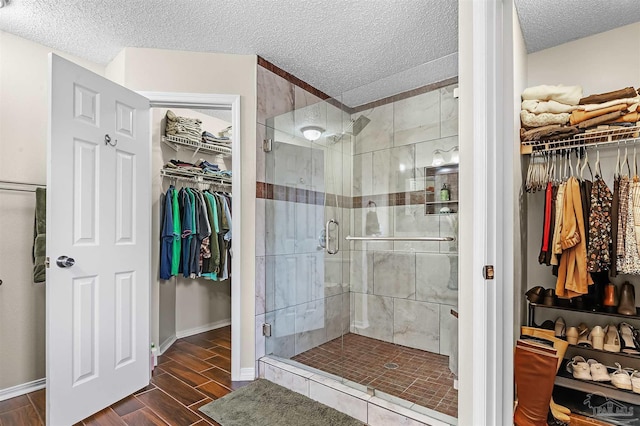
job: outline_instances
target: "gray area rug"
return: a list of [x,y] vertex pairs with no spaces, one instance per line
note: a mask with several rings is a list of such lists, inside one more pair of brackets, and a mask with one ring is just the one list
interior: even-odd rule
[[199,410],[223,426],[329,426],[362,426],[363,423],[332,408],[264,379],[259,379],[223,397],[201,407]]

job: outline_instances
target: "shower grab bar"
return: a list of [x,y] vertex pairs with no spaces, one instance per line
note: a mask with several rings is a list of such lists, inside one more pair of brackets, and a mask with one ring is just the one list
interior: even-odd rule
[[344,238],[348,241],[425,241],[442,242],[453,241],[456,239],[453,237],[381,237],[360,237],[348,236]]

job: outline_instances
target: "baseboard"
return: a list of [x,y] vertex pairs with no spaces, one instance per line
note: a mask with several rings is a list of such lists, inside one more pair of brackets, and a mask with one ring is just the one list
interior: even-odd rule
[[219,321],[190,329],[175,332],[177,339],[191,336],[197,334],[216,329],[231,325],[231,318]]
[[18,385],[8,388],[4,389],[0,389],[0,401],[6,400],[42,389],[46,387],[46,378],[41,379]]
[[240,371],[240,375],[239,380],[242,381],[252,381],[256,378],[255,373],[255,367],[253,368],[241,368]]
[[159,351],[158,355],[162,355],[165,351],[169,349],[171,346],[177,339],[176,335],[173,335],[166,339],[165,340],[165,341],[161,343],[159,347]]

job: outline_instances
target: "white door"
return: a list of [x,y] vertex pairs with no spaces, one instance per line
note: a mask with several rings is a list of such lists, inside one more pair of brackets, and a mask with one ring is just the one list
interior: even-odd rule
[[[147,385],[149,381],[150,231],[150,165],[149,100],[55,55],[51,54],[50,131],[48,147],[47,200],[47,256],[51,259],[46,281],[47,397],[47,424],[53,426],[71,425]],[[74,261],[59,265],[64,256]]]

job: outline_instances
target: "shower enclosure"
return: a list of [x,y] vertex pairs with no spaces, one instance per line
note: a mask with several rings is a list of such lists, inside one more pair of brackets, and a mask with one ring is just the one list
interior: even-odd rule
[[415,91],[415,95],[395,101],[347,108],[338,98],[325,101],[309,96],[298,103],[297,88],[294,109],[264,119],[265,182],[258,190],[264,200],[265,228],[264,266],[266,335],[264,353],[332,377],[385,398],[404,399],[411,408],[437,411],[453,418],[457,416],[457,393],[453,385],[457,368],[457,291],[457,104],[452,85],[429,91]]

